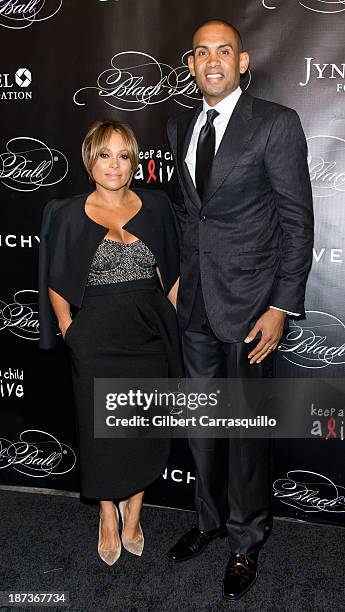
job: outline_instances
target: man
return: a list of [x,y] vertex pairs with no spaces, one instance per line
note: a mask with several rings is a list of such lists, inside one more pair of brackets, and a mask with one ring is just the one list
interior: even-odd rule
[[[179,189],[174,205],[182,227],[182,255],[178,310],[187,377],[267,377],[273,374],[274,354],[283,332],[286,315],[304,316],[305,285],[312,258],[313,230],[312,196],[308,170],[306,142],[297,113],[291,109],[241,93],[239,76],[248,70],[249,55],[243,51],[241,37],[232,25],[218,20],[205,23],[196,31],[193,40],[193,53],[189,58],[189,69],[203,95],[203,103],[199,108],[182,114],[168,123],[168,135],[175,162]],[[234,600],[242,596],[256,580],[258,554],[271,530],[270,441],[262,439],[190,439],[190,445],[196,468],[196,505],[198,524],[169,551],[168,558],[177,562],[190,559],[203,552],[210,541],[227,533],[232,548],[223,583],[223,596]]]

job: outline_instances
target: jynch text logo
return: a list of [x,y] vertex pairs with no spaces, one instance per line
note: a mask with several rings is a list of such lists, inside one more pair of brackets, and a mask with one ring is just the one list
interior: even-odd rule
[[331,83],[335,86],[337,93],[345,92],[345,63],[334,63],[330,62],[326,63],[316,62],[314,57],[304,57],[305,63],[303,70],[303,80],[299,81],[299,86],[306,87],[313,83],[317,83],[327,85]]

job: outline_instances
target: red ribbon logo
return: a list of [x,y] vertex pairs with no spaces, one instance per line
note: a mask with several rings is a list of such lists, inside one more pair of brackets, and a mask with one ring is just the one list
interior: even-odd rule
[[150,183],[152,178],[155,182],[157,181],[157,177],[155,174],[155,169],[156,165],[154,160],[152,159],[151,159],[148,164],[148,169],[149,175],[147,181],[147,183]]
[[328,432],[325,439],[336,438],[337,436],[335,429],[336,423],[336,419],[333,417],[332,417],[328,420],[327,424]]

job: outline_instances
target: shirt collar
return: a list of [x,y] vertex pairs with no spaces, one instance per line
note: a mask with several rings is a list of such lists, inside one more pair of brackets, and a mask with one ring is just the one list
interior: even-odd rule
[[222,117],[229,119],[233,111],[242,92],[242,91],[239,85],[233,92],[226,97],[213,107],[209,106],[203,98],[203,114],[207,115],[206,114],[208,110],[213,109],[217,110]]

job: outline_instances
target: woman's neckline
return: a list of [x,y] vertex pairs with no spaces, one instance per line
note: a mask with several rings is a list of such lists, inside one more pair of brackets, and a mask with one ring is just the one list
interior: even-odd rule
[[[82,206],[82,211],[87,220],[97,226],[106,230],[110,231],[110,228],[101,224],[97,222],[89,216],[86,212],[86,204],[88,197],[94,192],[91,192],[86,195],[86,197],[83,201]],[[132,188],[131,190],[138,198],[140,202],[140,207],[136,213],[122,226],[122,229],[127,225],[142,211],[143,205],[143,199],[137,194],[136,190]],[[125,243],[107,238],[105,235],[105,239],[123,245],[128,246],[134,243],[140,241],[137,239],[129,243]]]
[[103,241],[111,242],[117,244],[121,245],[122,246],[127,246],[125,247],[131,246],[137,243],[141,242],[141,240],[140,239],[136,239],[136,240],[129,243],[125,243],[115,240],[106,237],[102,239],[104,240]]

